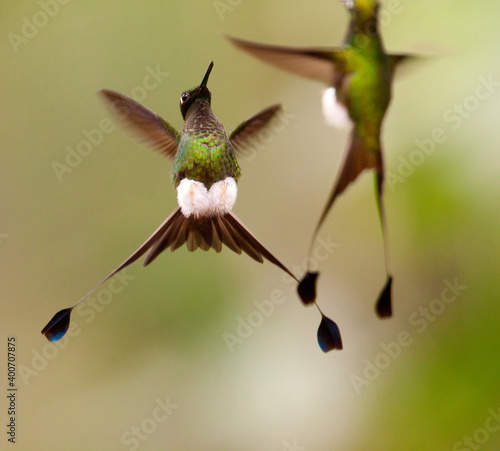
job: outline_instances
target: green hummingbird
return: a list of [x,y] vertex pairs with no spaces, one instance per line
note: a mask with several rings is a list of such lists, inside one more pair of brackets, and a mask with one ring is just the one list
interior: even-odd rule
[[[339,48],[293,48],[265,45],[227,37],[235,46],[251,55],[277,67],[325,84],[330,87],[323,91],[322,101],[323,113],[328,124],[338,127],[352,127],[349,148],[341,169],[315,229],[311,245],[311,249],[317,234],[335,200],[358,176],[365,169],[375,169],[375,189],[385,248],[385,262],[387,279],[376,303],[376,311],[380,318],[392,316],[392,274],[389,267],[389,253],[386,236],[386,225],[383,200],[384,178],[384,168],[381,141],[382,124],[391,99],[391,87],[396,66],[411,55],[404,54],[386,54],[378,27],[378,12],[381,4],[375,0],[340,0],[350,13],[350,23],[343,45]],[[308,272],[299,286],[299,294],[314,290],[313,286],[318,274]]]
[[[211,93],[206,85],[213,66],[213,61],[209,66],[201,84],[196,88],[183,92],[180,98],[180,109],[185,123],[180,132],[162,118],[133,100],[114,91],[106,90],[101,91],[104,100],[109,103],[118,118],[128,124],[140,139],[158,150],[172,162],[172,180],[177,192],[178,206],[146,241],[127,259],[72,306],[57,312],[41,332],[51,341],[58,341],[68,330],[72,310],[107,280],[148,252],[143,265],[146,266],[155,260],[161,252],[168,248],[173,251],[186,244],[188,250],[192,252],[199,248],[206,251],[211,248],[218,252],[225,246],[239,254],[244,252],[255,260],[261,263],[266,259],[290,275],[295,281],[299,282],[296,276],[267,249],[232,212],[237,195],[237,184],[241,171],[236,157],[245,150],[259,131],[263,130],[282,109],[280,105],[274,105],[245,120],[228,134],[211,109]],[[322,319],[318,333],[318,340],[323,350],[342,349],[340,333],[336,324],[321,313]]]

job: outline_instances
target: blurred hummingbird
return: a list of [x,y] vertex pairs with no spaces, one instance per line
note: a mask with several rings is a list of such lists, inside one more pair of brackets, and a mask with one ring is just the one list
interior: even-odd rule
[[[341,0],[351,15],[347,35],[341,48],[289,48],[253,43],[230,37],[227,38],[238,48],[274,66],[326,84],[330,87],[323,91],[322,101],[323,113],[328,124],[338,127],[352,127],[350,144],[339,175],[317,224],[311,244],[311,251],[316,236],[335,200],[358,176],[365,169],[375,169],[375,189],[385,248],[385,262],[387,279],[376,303],[376,311],[380,318],[392,316],[392,276],[389,266],[389,251],[386,236],[386,225],[383,200],[384,178],[384,169],[380,134],[383,120],[391,99],[391,87],[395,69],[398,64],[411,56],[404,54],[389,54],[385,52],[378,26],[378,13],[380,5],[377,0]],[[299,293],[312,290],[311,286],[315,281],[317,273],[308,272],[299,285]]]
[[[108,102],[118,117],[129,125],[139,137],[172,161],[172,180],[177,192],[178,206],[146,241],[125,261],[71,307],[57,312],[41,332],[51,341],[58,341],[68,330],[71,311],[107,280],[148,252],[143,265],[146,266],[155,260],[161,252],[168,248],[173,251],[185,244],[190,252],[199,248],[206,251],[211,248],[220,253],[223,245],[239,254],[244,252],[256,261],[261,262],[266,259],[290,275],[295,281],[300,282],[245,226],[232,212],[237,195],[237,182],[241,174],[236,156],[242,153],[259,131],[265,128],[281,110],[281,105],[274,105],[249,118],[234,129],[228,136],[223,126],[211,111],[211,94],[206,85],[213,66],[213,61],[209,66],[201,84],[196,88],[183,92],[180,98],[180,109],[185,123],[180,132],[162,118],[133,100],[116,92],[108,90],[101,91],[104,100]],[[342,349],[342,344],[338,327],[319,310],[322,316],[318,337],[320,345],[325,352],[331,349]]]

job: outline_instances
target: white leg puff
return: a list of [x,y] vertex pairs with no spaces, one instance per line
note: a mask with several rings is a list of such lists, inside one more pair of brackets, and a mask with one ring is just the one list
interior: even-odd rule
[[196,218],[203,216],[208,216],[209,212],[209,202],[207,190],[203,183],[183,178],[177,188],[177,196],[178,204],[181,208],[181,211],[186,218],[192,215]]
[[231,177],[227,177],[227,178],[212,185],[209,191],[209,202],[212,215],[223,215],[231,211],[235,203],[237,196],[237,185],[235,179]]
[[352,122],[350,118],[346,107],[338,101],[335,88],[331,87],[330,88],[323,90],[322,99],[322,109],[325,120],[328,124],[338,128],[346,128],[351,126]]
[[195,218],[212,216],[217,215],[223,215],[232,210],[237,197],[237,185],[235,179],[231,177],[228,177],[221,181],[214,183],[208,192],[203,183],[184,178],[177,187],[177,200],[183,214],[186,217],[194,216]]

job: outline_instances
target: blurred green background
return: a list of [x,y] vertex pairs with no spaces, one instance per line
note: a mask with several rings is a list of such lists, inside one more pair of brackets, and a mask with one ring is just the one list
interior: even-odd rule
[[[214,111],[228,129],[268,105],[281,101],[293,118],[253,159],[243,159],[236,214],[285,264],[301,266],[305,259],[310,237],[344,154],[349,134],[325,126],[320,107],[320,85],[271,68],[238,52],[222,38],[222,33],[267,43],[310,46],[337,45],[343,38],[349,18],[338,1],[124,1],[50,3],[51,18],[36,1],[4,2],[0,19],[1,39],[0,265],[2,339],[17,337],[18,388],[17,450],[118,450],[122,449],[215,450],[389,450],[500,449],[499,329],[498,274],[500,258],[499,93],[500,5],[496,0],[387,1],[397,13],[385,13],[382,29],[387,50],[445,55],[408,68],[398,77],[384,132],[386,170],[396,176],[421,143],[440,127],[447,138],[408,175],[387,189],[386,202],[394,281],[394,319],[379,321],[372,308],[384,280],[383,246],[374,200],[372,175],[366,174],[338,200],[320,235],[336,244],[332,255],[322,263],[318,302],[341,327],[345,350],[324,355],[315,341],[319,313],[304,308],[278,269],[229,252],[167,252],[144,271],[139,262],[125,272],[129,279],[97,295],[108,304],[86,315],[72,314],[77,331],[54,346],[39,333],[56,310],[69,306],[133,252],[177,204],[166,159],[143,147],[117,128],[58,178],[53,163],[66,164],[67,146],[74,148],[110,114],[95,93],[104,88],[142,95],[141,102],[180,128],[182,123],[178,105],[181,91],[199,84],[210,61],[216,62],[209,83]],[[285,298],[252,334],[229,350],[222,336],[237,333],[238,318],[246,318],[277,290]],[[438,301],[448,281],[463,286],[458,297],[448,305]],[[145,75],[158,67],[165,74],[155,88],[141,89]],[[6,398],[1,404],[2,424],[8,424]],[[6,353],[0,367],[6,394]],[[476,88],[487,79],[494,81],[489,91]],[[406,346],[394,345],[403,331]],[[1,448],[6,450],[7,436],[3,432]],[[19,42],[24,30],[31,37]],[[30,29],[27,21],[41,25]]]

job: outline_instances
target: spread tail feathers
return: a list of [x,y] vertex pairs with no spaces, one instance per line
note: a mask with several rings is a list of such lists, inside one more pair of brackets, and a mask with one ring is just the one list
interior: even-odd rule
[[194,251],[198,248],[206,251],[212,248],[217,252],[221,251],[223,244],[238,254],[244,252],[255,260],[262,263],[266,259],[283,270],[298,282],[298,280],[289,269],[280,262],[272,253],[268,251],[231,211],[223,216],[217,216],[196,219],[193,217],[185,218],[179,206],[136,251],[119,266],[71,307],[58,311],[41,332],[50,341],[56,341],[63,337],[69,328],[71,311],[111,277],[137,260],[149,251],[144,263],[144,267],[156,259],[160,253],[168,247],[173,251],[180,247],[185,243],[189,251]]
[[260,242],[232,212],[223,215],[196,219],[192,217],[186,218],[178,209],[171,216],[171,220],[157,231],[152,243],[147,242],[151,250],[144,262],[144,267],[149,264],[164,250],[168,247],[174,250],[186,243],[188,250],[192,252],[199,248],[206,251],[211,248],[218,252],[222,250],[222,245],[226,245],[230,249],[238,254],[245,253],[255,260],[261,263],[266,259],[286,272],[296,280],[295,276],[268,250]]

